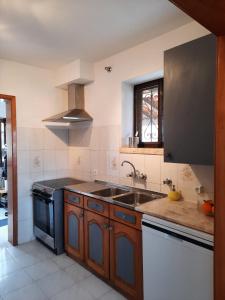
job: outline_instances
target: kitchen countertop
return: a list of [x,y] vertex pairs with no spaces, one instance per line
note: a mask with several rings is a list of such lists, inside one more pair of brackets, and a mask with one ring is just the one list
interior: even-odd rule
[[212,217],[206,216],[201,212],[197,209],[197,205],[195,203],[183,200],[179,201],[172,201],[167,198],[160,199],[154,200],[144,204],[139,205],[136,210],[149,215],[175,223],[181,225],[197,230],[213,235],[214,229],[214,218]]
[[[197,205],[195,203],[183,200],[179,201],[172,201],[167,198],[162,198],[160,199],[153,200],[135,207],[135,210],[140,212],[181,225],[197,230],[213,235],[214,229],[214,218],[206,216],[197,209]],[[114,186],[114,183],[104,182],[87,182],[79,184],[64,187],[65,189],[73,192],[81,193],[84,195],[93,197],[110,203],[114,203],[113,199],[107,197],[103,197],[91,194],[92,192],[104,189],[108,186]],[[130,187],[119,186],[124,188],[133,189]],[[115,203],[117,205],[119,204]]]
[[109,185],[109,183],[105,183],[101,182],[102,183],[96,182],[86,182],[84,183],[67,186],[64,188],[69,191],[78,193],[82,193],[83,195],[90,196],[100,199],[107,202],[113,203],[113,200],[110,198],[103,197],[96,195],[92,195],[91,193],[99,190],[104,189]]

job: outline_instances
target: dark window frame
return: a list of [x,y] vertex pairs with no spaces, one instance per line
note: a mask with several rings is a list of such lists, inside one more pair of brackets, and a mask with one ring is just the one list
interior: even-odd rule
[[[139,147],[154,148],[162,148],[163,146],[163,125],[162,127],[163,121],[163,78],[158,79],[150,81],[140,84],[134,86],[134,136],[137,131],[138,131],[140,139],[139,146]],[[142,91],[148,88],[152,88],[156,86],[158,86],[158,134],[159,138],[158,142],[142,142],[141,138],[142,136],[142,124],[141,120],[142,108]]]

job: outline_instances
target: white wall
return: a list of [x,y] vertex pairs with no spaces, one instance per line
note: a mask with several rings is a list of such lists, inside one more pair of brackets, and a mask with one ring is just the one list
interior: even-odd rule
[[62,111],[67,108],[67,93],[62,90],[54,88],[54,73],[47,70],[4,60],[0,60],[0,93],[12,95],[16,96],[17,115],[18,171],[18,235],[19,244],[33,239],[33,227],[32,200],[30,194],[31,185],[34,181],[57,177],[68,176],[68,132],[58,130],[54,133],[44,128],[41,120],[51,115]]
[[[72,175],[86,179],[99,179],[104,180],[151,189],[157,191],[168,192],[167,187],[163,186],[162,181],[167,177],[171,178],[178,189],[182,191],[184,198],[188,201],[196,201],[197,195],[194,188],[199,185],[203,185],[206,191],[202,198],[213,198],[213,167],[203,166],[192,166],[180,164],[169,164],[163,162],[163,157],[158,155],[120,154],[119,149],[121,145],[122,138],[128,134],[131,127],[124,126],[128,119],[132,122],[132,115],[129,107],[132,106],[132,99],[129,84],[139,81],[140,78],[147,80],[156,74],[163,74],[163,51],[175,46],[202,36],[208,33],[206,30],[195,22],[188,24],[145,43],[98,62],[94,64],[95,78],[94,83],[87,85],[85,89],[86,109],[94,119],[92,127],[88,128],[74,130],[70,132],[69,141],[70,145],[69,164]],[[128,160],[134,163],[137,168],[142,172],[147,173],[148,177],[146,185],[135,183],[126,177],[127,173],[131,171],[129,166],[120,167],[123,160]],[[108,74],[105,70],[105,66],[112,66],[112,72]],[[129,106],[129,97],[131,101]]]

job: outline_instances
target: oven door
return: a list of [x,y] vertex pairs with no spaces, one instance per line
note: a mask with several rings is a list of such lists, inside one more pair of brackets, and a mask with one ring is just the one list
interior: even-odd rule
[[38,228],[49,236],[53,238],[54,238],[54,202],[50,199],[38,193],[33,192],[33,196],[34,214],[34,226]]

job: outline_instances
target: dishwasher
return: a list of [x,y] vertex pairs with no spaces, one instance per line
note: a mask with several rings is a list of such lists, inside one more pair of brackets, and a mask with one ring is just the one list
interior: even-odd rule
[[143,241],[143,267],[144,289],[144,300],[213,300],[213,236],[208,234],[179,225],[147,215],[143,215],[142,223]]

